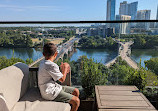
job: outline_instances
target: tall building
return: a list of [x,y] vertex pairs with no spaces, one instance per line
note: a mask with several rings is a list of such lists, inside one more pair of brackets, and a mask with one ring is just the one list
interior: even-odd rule
[[115,10],[116,4],[116,0],[107,0],[107,11],[106,20],[115,20]]
[[124,2],[120,3],[119,14],[120,15],[129,15],[128,10],[128,6],[127,1],[122,1]]
[[158,5],[157,8],[157,15],[156,20],[158,20]]
[[[140,10],[138,11],[137,12],[137,20],[150,20],[151,10]],[[150,23],[139,23],[138,22],[137,27],[141,28],[145,28],[147,31],[149,28]]]
[[[157,13],[156,20],[158,20],[158,5],[157,8]],[[158,22],[155,23],[155,28],[158,28]]]
[[119,15],[127,15],[131,16],[131,20],[136,20],[137,16],[138,2],[133,2],[128,4],[127,1],[123,1],[121,4],[120,2]]
[[[119,33],[122,34],[129,34],[130,32],[130,23],[120,23],[119,28]],[[125,15],[117,15],[116,18],[117,16],[117,20],[131,20],[131,16]]]

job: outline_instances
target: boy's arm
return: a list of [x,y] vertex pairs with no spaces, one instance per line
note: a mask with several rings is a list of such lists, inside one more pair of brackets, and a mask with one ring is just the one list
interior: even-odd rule
[[61,63],[61,67],[60,65],[62,71],[63,77],[58,80],[62,83],[65,81],[67,73],[68,73],[70,69],[70,65],[67,63],[63,63],[65,64]]

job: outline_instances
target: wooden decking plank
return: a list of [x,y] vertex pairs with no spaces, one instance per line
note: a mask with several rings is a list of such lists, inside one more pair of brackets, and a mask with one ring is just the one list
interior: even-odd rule
[[105,100],[109,101],[107,100],[113,100],[118,101],[118,100],[122,101],[125,100],[123,101],[127,100],[131,101],[129,100],[133,101],[131,100],[143,101],[144,99],[140,96],[128,96],[120,95],[122,96],[118,95],[100,95],[101,102],[103,100],[107,101]]
[[104,106],[109,107],[107,106],[114,107],[112,106],[117,107],[149,107],[149,105],[145,102],[147,101],[103,101],[102,99],[101,103],[103,107]]
[[96,95],[97,105],[99,107],[101,107],[101,102],[99,92],[98,86],[95,86],[95,91]]
[[139,90],[135,87],[131,86],[105,86],[107,87],[103,86],[100,86],[98,87],[99,91],[105,90],[108,91],[108,90],[113,91],[117,91],[115,90],[121,91],[125,90],[126,91],[130,91]]
[[99,109],[99,111],[158,111],[156,110],[149,110],[145,109],[147,110],[143,109]]
[[139,92],[125,91],[107,91],[103,90],[105,91],[99,91],[99,95],[123,95],[126,96],[124,95],[133,96],[139,96],[141,94]]

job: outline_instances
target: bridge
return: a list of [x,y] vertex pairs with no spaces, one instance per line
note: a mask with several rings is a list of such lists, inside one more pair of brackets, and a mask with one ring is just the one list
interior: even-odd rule
[[131,50],[130,46],[134,43],[132,41],[124,43],[121,42],[114,40],[122,46],[120,47],[119,48],[119,53],[117,57],[110,61],[106,64],[105,65],[105,66],[109,67],[113,64],[116,63],[117,58],[120,57],[123,59],[121,60],[125,60],[129,66],[135,69],[139,69],[138,65],[137,64],[134,60],[133,61],[131,57],[130,56]]
[[[60,59],[64,59],[63,58],[65,54],[68,55],[68,53],[72,51],[73,50],[73,46],[74,42],[78,40],[78,38],[75,38],[71,40],[66,42],[66,43],[63,44],[57,47],[58,53],[58,54],[55,60],[56,61]],[[35,61],[31,64],[30,63],[29,67],[32,67],[36,65],[45,58],[42,56],[42,57]]]

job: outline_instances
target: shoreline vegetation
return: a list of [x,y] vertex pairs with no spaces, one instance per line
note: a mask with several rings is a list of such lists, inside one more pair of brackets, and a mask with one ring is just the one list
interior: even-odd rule
[[[139,34],[133,34],[129,35],[120,35],[121,40],[123,41],[127,41],[131,40],[134,41],[134,44],[132,45],[132,49],[158,49],[158,35],[153,35]],[[117,37],[116,35],[115,37]]]
[[79,40],[78,47],[84,49],[82,48],[86,49],[84,48],[89,49],[104,49],[104,48],[108,49],[117,50],[118,48],[118,44],[111,38],[113,37],[109,37],[103,38],[99,36],[91,36],[89,37],[85,36],[83,37]]

